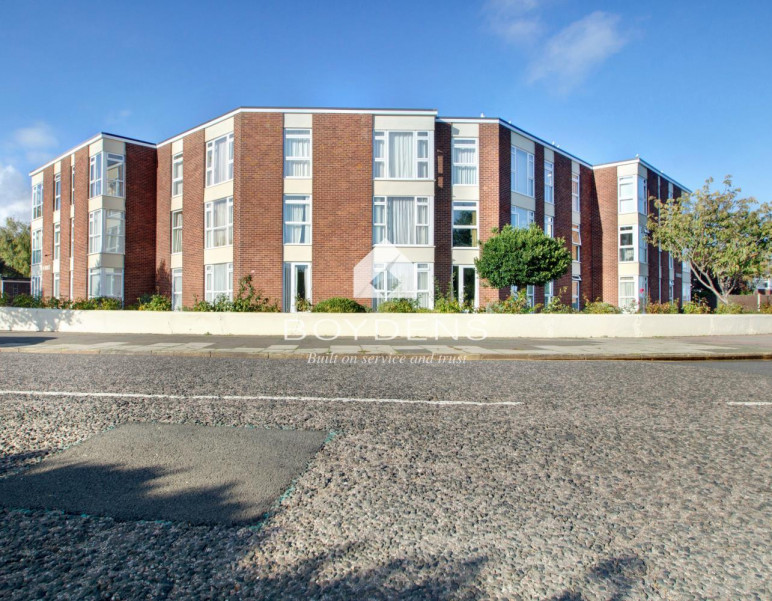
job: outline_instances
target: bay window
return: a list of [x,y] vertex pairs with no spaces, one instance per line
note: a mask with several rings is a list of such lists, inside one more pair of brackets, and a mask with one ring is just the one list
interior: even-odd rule
[[205,204],[205,248],[214,248],[233,245],[233,197],[229,197],[209,202]]
[[581,241],[580,224],[572,224],[572,258],[574,262],[581,262]]
[[478,139],[474,138],[452,138],[452,181],[454,185],[478,185]]
[[89,269],[89,279],[88,294],[89,298],[104,297],[123,298],[123,280],[124,270],[121,268],[106,268],[93,268]]
[[175,211],[171,213],[171,254],[182,253],[183,243],[182,233],[183,221],[183,215],[182,211]]
[[511,191],[527,196],[534,197],[534,155],[516,146],[511,146]]
[[284,195],[284,244],[311,244],[311,197],[306,195]]
[[534,212],[517,206],[511,206],[511,223],[514,228],[528,228],[535,220],[535,216]]
[[434,179],[432,159],[434,144],[434,131],[375,131],[373,144],[373,165],[374,179]]
[[647,233],[647,229],[643,226],[639,226],[638,231],[639,262],[648,263],[648,250]]
[[580,202],[580,175],[577,173],[572,173],[572,210],[575,212],[580,212],[581,207]]
[[52,296],[58,299],[60,296],[60,273],[56,271],[53,275],[53,289]]
[[634,226],[631,225],[627,226],[619,226],[619,262],[631,262],[635,261],[635,230]]
[[373,265],[374,274],[373,283],[374,295],[373,303],[375,308],[383,301],[403,298],[416,300],[421,308],[431,308],[433,304],[433,296],[431,286],[433,278],[433,263],[377,263]]
[[61,207],[61,174],[56,174],[54,180],[54,211],[59,211]]
[[94,197],[102,195],[102,180],[103,158],[102,153],[98,153],[90,157],[89,162],[89,197]]
[[549,237],[554,237],[554,216],[545,215],[544,230],[545,235]]
[[638,212],[647,216],[648,212],[647,208],[648,202],[648,197],[647,182],[646,178],[638,176]]
[[113,253],[120,254],[124,253],[125,239],[125,215],[123,211],[100,209],[89,212],[89,253]]
[[432,215],[432,197],[375,197],[373,205],[373,244],[390,243],[396,245],[431,245]]
[[618,306],[621,308],[630,310],[637,306],[636,276],[624,276],[619,278],[619,287]]
[[42,229],[38,229],[31,232],[31,265],[36,265],[42,263]]
[[544,165],[544,202],[554,204],[554,163],[545,160]]
[[124,156],[119,154],[107,153],[106,158],[106,194],[110,196],[120,197],[124,197],[125,165]]
[[630,213],[635,212],[635,193],[634,176],[625,176],[618,179],[618,187],[619,213]]
[[183,192],[183,153],[178,153],[173,156],[172,163],[172,188],[171,192],[172,196],[180,196]]
[[293,178],[310,178],[312,174],[311,162],[312,152],[311,129],[284,129],[284,177]]
[[231,133],[210,141],[206,145],[206,186],[213,186],[233,179],[234,136],[235,134]]
[[171,286],[172,306],[172,310],[177,311],[182,309],[182,268],[176,268],[171,270]]
[[215,302],[219,299],[233,300],[233,263],[222,263],[220,264],[210,264],[205,266],[205,300],[211,303]]
[[53,227],[53,260],[60,260],[60,224],[56,223]]
[[32,219],[34,219],[42,217],[43,193],[43,185],[44,184],[40,183],[33,186],[32,191]]
[[36,297],[40,297],[42,293],[42,280],[41,276],[37,275],[33,275],[30,280],[30,292],[31,296]]
[[468,248],[476,248],[478,245],[478,203],[475,201],[453,201],[453,222],[452,239],[453,247]]

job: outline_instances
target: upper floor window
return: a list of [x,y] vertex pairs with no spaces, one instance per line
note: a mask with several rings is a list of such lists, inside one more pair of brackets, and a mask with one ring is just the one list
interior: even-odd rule
[[125,167],[124,156],[119,154],[107,153],[106,158],[106,171],[107,177],[106,194],[110,196],[120,197],[124,197]]
[[61,207],[61,174],[56,174],[54,180],[54,211],[59,211]]
[[171,254],[182,253],[182,238],[183,216],[182,211],[175,211],[171,213]]
[[534,155],[526,151],[515,146],[511,146],[511,191],[524,195],[534,197]]
[[433,179],[433,173],[431,157],[434,145],[434,131],[375,131],[373,152],[374,162],[374,178],[379,179]]
[[544,229],[545,235],[550,237],[554,237],[554,217],[549,215],[545,215]]
[[554,204],[554,163],[545,160],[544,165],[544,201],[547,203]]
[[645,226],[639,226],[638,231],[639,262],[648,263],[648,251],[647,230]]
[[635,198],[635,187],[634,176],[623,176],[618,179],[618,191],[619,213],[630,213],[635,212],[636,207]]
[[535,222],[535,216],[534,211],[527,210],[516,206],[512,206],[511,211],[511,223],[514,228],[528,228],[531,224]]
[[478,138],[453,138],[452,143],[452,155],[453,159],[452,168],[452,181],[454,185],[478,185]]
[[229,197],[209,202],[205,204],[205,248],[212,248],[233,245],[233,198]]
[[125,247],[125,216],[123,211],[99,209],[89,213],[89,253],[112,253],[123,254]]
[[474,248],[478,247],[478,203],[475,201],[453,201],[453,224],[452,239],[453,247]]
[[432,202],[430,197],[375,197],[373,209],[373,230],[374,244],[389,243],[396,245],[429,245],[431,240]]
[[311,200],[310,196],[304,195],[284,195],[284,244],[311,244]]
[[572,210],[575,212],[580,212],[581,207],[580,200],[580,177],[579,173],[572,173]]
[[626,226],[619,226],[619,262],[631,262],[635,261],[635,227],[631,225]]
[[638,212],[647,216],[648,212],[648,191],[647,182],[646,178],[638,176]]
[[40,264],[42,260],[42,229],[38,229],[31,232],[31,264],[34,265]]
[[581,241],[580,224],[572,224],[572,258],[574,262],[581,262]]
[[71,167],[71,179],[70,200],[71,204],[74,204],[75,194],[75,167],[73,164]]
[[43,193],[43,185],[44,184],[40,183],[33,186],[32,193],[32,219],[34,219],[42,217]]
[[89,162],[89,197],[95,197],[102,194],[102,179],[103,157],[102,153],[98,153],[90,157]]
[[205,301],[212,303],[220,299],[232,300],[233,294],[233,263],[221,263],[219,264],[211,264],[205,265]]
[[53,260],[60,260],[60,224],[56,223],[53,227]]
[[172,161],[172,188],[171,192],[172,196],[180,196],[183,192],[183,153],[178,153],[173,156]]
[[206,186],[212,186],[233,179],[234,134],[231,133],[207,142],[206,148]]
[[312,148],[311,139],[311,129],[284,129],[284,176],[291,178],[310,178],[312,174],[311,165]]

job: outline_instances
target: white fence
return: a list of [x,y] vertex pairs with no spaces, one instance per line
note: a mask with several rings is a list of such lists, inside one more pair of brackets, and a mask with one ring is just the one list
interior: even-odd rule
[[772,315],[583,315],[541,314],[527,315],[477,314],[326,314],[155,312],[0,308],[0,331],[27,332],[70,332],[120,334],[260,335],[285,337],[289,340],[299,340],[308,337],[330,340],[340,337],[358,338],[428,340],[443,338],[478,341],[488,338],[565,338],[642,337],[772,334]]

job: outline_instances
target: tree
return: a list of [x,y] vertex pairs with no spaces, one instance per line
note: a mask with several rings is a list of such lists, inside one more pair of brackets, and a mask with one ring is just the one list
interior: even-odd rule
[[2,275],[28,277],[30,273],[30,233],[29,224],[12,218],[7,218],[5,226],[0,226],[0,262],[4,264]]
[[731,176],[726,176],[722,189],[711,190],[712,178],[708,179],[702,188],[680,198],[654,202],[659,214],[650,215],[648,225],[650,240],[679,260],[690,262],[693,275],[703,287],[711,291],[721,303],[728,304],[728,295],[744,281],[761,275],[765,263],[772,251],[772,217],[769,203],[754,208],[756,201],[752,198],[739,198],[740,189],[732,186]]
[[565,274],[571,265],[572,260],[570,252],[566,249],[564,239],[548,237],[535,223],[528,228],[514,228],[507,223],[502,230],[493,229],[494,235],[482,245],[480,258],[474,261],[480,277],[485,279],[492,288],[508,288],[512,286],[543,285]]

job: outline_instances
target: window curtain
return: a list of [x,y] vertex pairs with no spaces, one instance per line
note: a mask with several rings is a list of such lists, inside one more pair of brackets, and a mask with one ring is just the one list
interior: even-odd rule
[[[307,226],[288,223],[285,227],[285,231],[286,243],[293,243],[297,244],[309,242],[308,237]],[[308,206],[303,204],[287,204],[285,210],[285,222],[307,222],[308,218],[307,214]]]
[[476,184],[476,168],[474,165],[476,162],[476,154],[474,146],[466,146],[458,145],[454,147],[454,157],[456,180],[454,183],[464,185],[472,185]]
[[411,197],[393,197],[388,199],[388,238],[391,243],[397,245],[407,245],[415,243],[414,232],[415,234],[415,226],[414,199]]
[[415,298],[414,272],[415,271],[413,263],[393,263],[387,267],[386,278],[386,294],[387,298]]
[[415,159],[413,155],[413,134],[408,132],[391,132],[389,135],[389,178],[409,179],[414,178],[414,169]]
[[214,246],[223,246],[227,245],[227,236],[228,214],[229,210],[227,201],[223,201],[219,202],[215,202],[213,208]]
[[289,137],[285,137],[285,156],[288,160],[287,165],[287,176],[292,177],[310,177],[310,165],[308,160],[289,160],[292,159],[308,159],[310,156],[310,139],[305,137],[301,138]]

